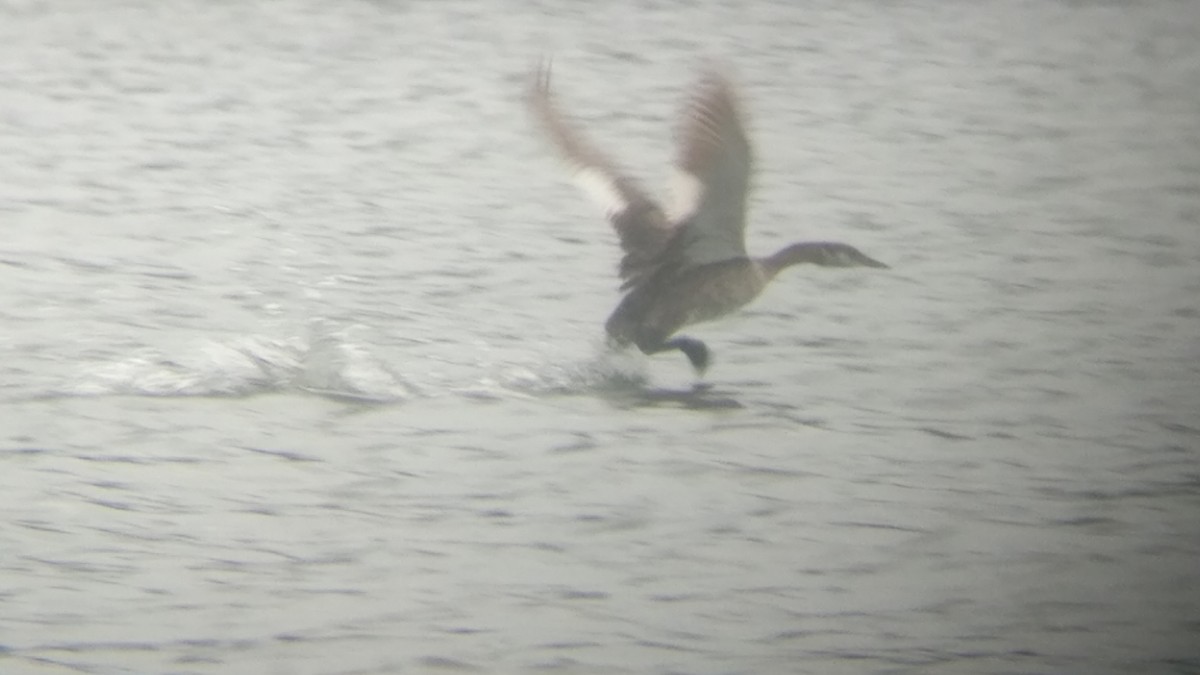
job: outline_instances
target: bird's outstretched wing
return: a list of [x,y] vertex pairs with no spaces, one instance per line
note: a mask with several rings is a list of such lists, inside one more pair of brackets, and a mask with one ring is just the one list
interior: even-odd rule
[[746,256],[744,238],[747,195],[752,162],[752,152],[742,122],[735,90],[727,77],[717,70],[708,70],[698,83],[683,116],[679,138],[679,150],[673,188],[674,197],[670,219],[680,227],[679,237],[671,245],[671,257],[688,266]]
[[620,275],[626,286],[633,285],[656,266],[656,260],[673,233],[673,227],[659,206],[630,178],[626,176],[602,153],[568,122],[557,106],[550,87],[550,67],[543,62],[536,70],[527,94],[527,102],[534,118],[561,154],[570,169],[573,181],[590,197],[602,206],[619,237],[624,254],[620,267]]

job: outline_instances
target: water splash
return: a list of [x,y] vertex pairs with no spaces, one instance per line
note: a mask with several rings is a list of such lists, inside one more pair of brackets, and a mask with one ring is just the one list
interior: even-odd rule
[[245,396],[278,391],[299,390],[334,398],[376,402],[394,402],[410,398],[420,393],[418,388],[373,354],[369,348],[354,339],[362,326],[339,327],[320,319],[310,324],[307,338],[294,337],[281,339],[258,335],[243,336],[223,341],[211,340],[184,354],[173,356],[151,350],[145,350],[110,363],[87,367],[78,381],[65,389],[68,395],[213,396]]
[[375,355],[367,345],[355,337],[366,328],[358,324],[343,328],[327,321],[315,321],[310,325],[309,346],[303,369],[296,379],[296,385],[305,391],[331,397],[369,402],[395,402],[411,398],[421,393],[417,386]]
[[646,385],[649,379],[644,358],[628,351],[618,352],[601,346],[592,357],[582,362],[556,363],[545,363],[524,367],[510,367],[499,379],[498,385],[508,390],[537,395],[589,394],[638,389]]

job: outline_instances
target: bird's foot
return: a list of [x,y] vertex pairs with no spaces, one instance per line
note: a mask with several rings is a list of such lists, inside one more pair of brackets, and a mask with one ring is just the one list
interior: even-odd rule
[[704,342],[689,337],[681,336],[673,339],[665,343],[664,347],[678,349],[686,355],[694,369],[698,377],[702,377],[710,364],[710,352]]

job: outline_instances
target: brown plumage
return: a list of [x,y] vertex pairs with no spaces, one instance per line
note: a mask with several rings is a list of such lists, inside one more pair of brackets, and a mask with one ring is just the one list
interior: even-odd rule
[[719,72],[707,71],[699,81],[683,119],[676,167],[675,210],[669,215],[568,123],[558,109],[551,93],[549,68],[540,67],[526,97],[532,113],[571,168],[576,183],[604,206],[625,253],[619,268],[626,295],[607,321],[605,330],[617,346],[635,344],[646,355],[678,348],[701,375],[709,364],[709,350],[703,342],[687,336],[672,336],[684,326],[725,316],[752,301],[781,269],[800,263],[834,266],[888,267],[848,245],[834,242],[806,242],[794,244],[766,258],[749,258],[744,245],[745,218],[752,154],[741,120],[737,98],[729,80]]

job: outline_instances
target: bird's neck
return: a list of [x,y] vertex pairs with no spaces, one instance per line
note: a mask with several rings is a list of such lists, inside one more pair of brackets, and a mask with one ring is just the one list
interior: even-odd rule
[[768,278],[773,277],[781,271],[791,266],[804,263],[819,263],[825,255],[822,244],[811,242],[803,242],[790,245],[780,250],[774,254],[761,260],[761,265]]

